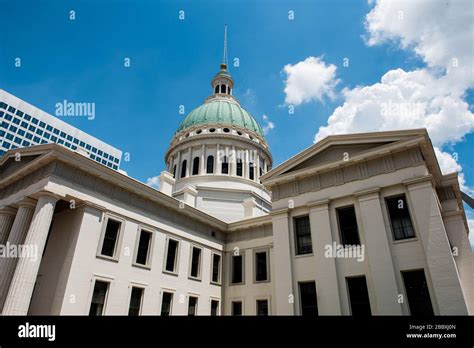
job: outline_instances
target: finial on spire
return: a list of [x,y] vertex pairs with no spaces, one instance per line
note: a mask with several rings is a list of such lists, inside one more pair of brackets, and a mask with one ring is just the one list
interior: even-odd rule
[[227,26],[225,23],[224,32],[224,46],[223,61],[221,65],[221,69],[227,69],[227,62],[228,64],[227,57]]

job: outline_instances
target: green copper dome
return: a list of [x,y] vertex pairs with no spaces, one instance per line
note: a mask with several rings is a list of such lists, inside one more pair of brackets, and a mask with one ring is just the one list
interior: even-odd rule
[[237,126],[245,128],[258,134],[263,137],[263,133],[262,129],[255,119],[235,101],[230,99],[216,98],[196,108],[183,120],[178,129],[177,133],[189,127],[199,125],[215,125],[219,124],[233,126]]

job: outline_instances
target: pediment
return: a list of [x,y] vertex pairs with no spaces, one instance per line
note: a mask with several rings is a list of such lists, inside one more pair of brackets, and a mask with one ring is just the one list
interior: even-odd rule
[[11,156],[8,157],[0,167],[0,180],[19,170],[40,156],[39,154],[34,154],[36,155],[22,156],[16,157],[15,155]]

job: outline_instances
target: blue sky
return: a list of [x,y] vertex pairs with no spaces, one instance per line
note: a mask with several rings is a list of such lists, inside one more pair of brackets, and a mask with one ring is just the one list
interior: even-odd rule
[[[223,26],[228,25],[229,62],[238,57],[241,66],[229,68],[235,80],[234,94],[248,111],[264,126],[263,114],[275,125],[266,136],[274,157],[274,166],[312,144],[319,127],[327,125],[328,117],[349,98],[342,91],[376,84],[389,71],[400,68],[407,72],[438,64],[432,57],[424,54],[422,42],[404,46],[388,40],[381,40],[376,44],[368,44],[366,16],[375,6],[365,1],[206,1],[47,1],[1,0],[0,20],[3,28],[0,33],[0,87],[53,115],[56,103],[65,100],[76,102],[95,102],[97,116],[93,121],[83,117],[63,119],[75,126],[130,154],[130,162],[122,162],[122,168],[131,176],[143,181],[158,174],[164,167],[164,154],[175,131],[185,115],[179,115],[179,106],[184,105],[187,113],[201,104],[211,92],[210,79],[217,72],[222,56]],[[332,96],[326,93],[295,106],[295,113],[290,115],[285,101],[287,73],[283,67],[303,62],[307,57],[318,57],[328,66],[333,65],[336,69]],[[454,141],[444,139],[440,147],[449,154],[456,152],[468,187],[474,184],[474,168],[471,152],[474,137],[469,129]],[[473,98],[472,85],[468,83],[460,99],[468,104],[471,111]],[[385,35],[404,35],[409,42],[411,33],[402,28],[396,33],[385,31]],[[415,18],[412,9],[402,7],[407,21]],[[14,67],[14,59],[21,57],[22,68]],[[123,62],[126,57],[131,58],[131,67],[125,68]],[[185,10],[185,20],[179,20],[179,10]],[[349,67],[342,66],[344,57],[349,58]],[[70,21],[70,10],[75,11],[76,19]],[[294,21],[288,18],[288,11],[294,11]]]

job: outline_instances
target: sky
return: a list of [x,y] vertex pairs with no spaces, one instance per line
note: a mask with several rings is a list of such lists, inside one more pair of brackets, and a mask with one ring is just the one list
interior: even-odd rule
[[[228,26],[229,69],[235,81],[233,93],[264,129],[276,166],[326,135],[409,128],[428,128],[443,172],[459,171],[462,190],[474,195],[474,164],[472,153],[474,122],[473,108],[474,16],[473,2],[469,0],[394,1],[322,0],[199,1],[115,0],[92,1],[0,0],[2,29],[0,33],[0,88],[54,115],[56,103],[65,101],[95,103],[96,117],[61,117],[65,121],[122,150],[130,161],[122,161],[121,168],[134,178],[153,185],[160,172],[165,169],[164,156],[175,131],[186,115],[212,93],[210,83],[222,60],[224,24]],[[470,226],[474,228],[474,213],[466,206]],[[183,105],[185,114],[178,112]]]

